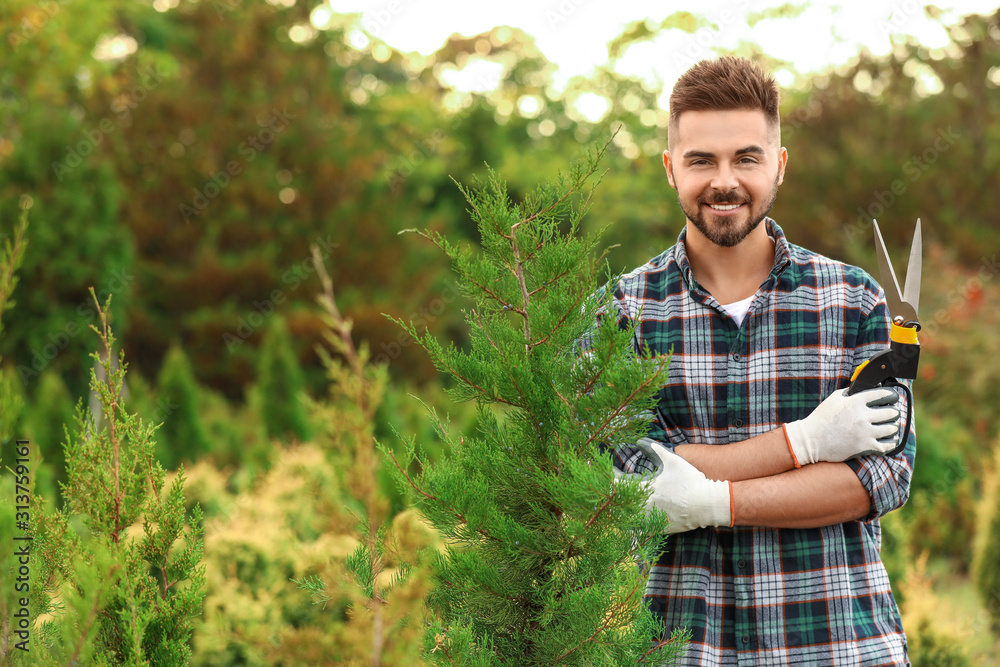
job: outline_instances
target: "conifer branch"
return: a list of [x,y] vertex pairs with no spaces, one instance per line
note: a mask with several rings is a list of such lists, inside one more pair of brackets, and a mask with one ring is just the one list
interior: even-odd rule
[[483,332],[487,340],[493,349],[499,352],[499,348],[495,342],[482,325],[482,321],[478,312],[474,308],[472,311],[480,328]]
[[[485,591],[495,597],[519,604],[524,603],[524,596],[520,595],[513,597],[505,595],[493,589],[480,581],[479,586]],[[454,589],[459,589],[453,582],[447,581],[443,583],[448,587]]]
[[545,336],[538,340],[534,341],[529,344],[529,348],[533,348],[544,343],[550,339],[552,335],[564,325],[569,317],[580,305],[586,297],[586,294],[580,293],[578,298],[574,303],[572,307],[564,312],[561,318]]
[[109,437],[112,447],[112,472],[114,480],[113,507],[113,528],[111,536],[114,543],[120,544],[120,531],[125,527],[122,523],[122,502],[120,458],[120,438],[117,432],[117,418],[116,413],[120,396],[119,385],[112,377],[112,354],[114,338],[107,319],[107,309],[110,305],[111,297],[110,293],[103,309],[92,286],[90,292],[96,306],[100,318],[101,330],[91,324],[90,328],[101,338],[106,352],[100,363],[104,369],[105,381],[101,389],[101,393],[107,392],[108,397],[107,420],[109,431]]
[[[27,207],[23,204],[24,200],[22,197],[22,211],[19,223],[14,236],[13,244],[6,240],[4,241],[2,270],[0,268],[0,318],[15,303],[10,300],[10,296],[18,284],[19,279],[16,273],[23,260],[23,255],[28,244],[24,237],[28,224],[27,219]],[[0,331],[2,331],[2,324],[0,324]]]
[[160,564],[162,585],[161,588],[161,599],[166,600],[167,593],[168,589],[172,587],[176,581],[168,584],[167,568],[168,566],[168,554],[164,553],[162,564]]
[[[95,596],[94,604],[92,606],[90,612],[80,633],[80,638],[76,645],[73,653],[65,665],[68,667],[75,667],[78,663],[79,656],[86,644],[89,631],[95,620],[101,610],[101,601],[100,596]],[[108,573],[109,578],[120,568],[120,564],[116,564],[111,567]]]
[[569,270],[564,270],[555,276],[547,280],[540,286],[529,292],[529,296],[532,296],[546,289],[548,289],[560,279],[569,274]]
[[611,621],[618,612],[628,608],[631,604],[637,592],[639,592],[644,583],[643,579],[637,579],[635,584],[630,592],[624,599],[613,605],[605,616],[606,620],[593,632],[591,636],[585,639],[559,656],[554,660],[554,664],[557,664],[587,644],[594,641],[602,633],[612,627],[617,627]]
[[[394,452],[390,452],[390,457],[398,471],[409,483],[414,490],[428,500],[440,502],[439,498],[427,493],[417,486],[408,473],[399,463],[396,458]],[[457,519],[459,525],[469,525],[467,518],[460,512],[449,506],[445,508],[451,515]],[[490,540],[500,542],[503,540],[490,534],[482,528],[475,528],[475,532]],[[538,553],[534,552],[529,551],[531,553]]]
[[644,663],[649,656],[667,646],[673,645],[677,642],[677,638],[673,636],[664,640],[660,640],[644,653],[639,659],[638,663]]
[[458,371],[448,365],[444,367],[453,375],[464,383],[480,392],[483,396],[487,396],[492,400],[514,407],[522,407],[520,404],[512,402],[500,396],[488,391],[467,378]]
[[474,217],[477,220],[481,220],[485,221],[484,217],[477,206],[474,200],[470,195],[467,189],[462,184],[452,177],[449,177],[456,185],[467,201],[473,209]]
[[[469,277],[470,282],[477,287],[502,306],[504,310],[506,310],[520,314],[523,316],[526,314],[523,308],[516,307],[508,301],[502,298],[493,290],[487,285],[485,285],[475,280],[475,278]],[[510,266],[506,267],[511,271],[512,275],[517,276],[516,272]]]
[[563,195],[558,198],[554,203],[530,215],[519,223],[528,223],[556,209],[579,189],[593,173],[596,169],[596,163],[607,149],[607,144],[600,151],[594,165],[590,170],[580,174]]
[[139,621],[138,612],[134,594],[135,588],[129,577],[129,572],[127,566],[123,572],[123,578],[126,584],[125,590],[128,592],[129,598],[128,602],[130,607],[131,615],[131,621],[128,625],[128,629],[132,632],[132,641],[136,651],[134,657],[137,665],[141,665],[141,644],[143,629]]
[[395,456],[395,452],[390,452],[390,457],[396,468],[405,478],[413,489],[424,497],[425,499],[437,502],[438,498],[424,491],[416,485],[408,473],[399,463]]
[[591,393],[594,387],[600,379],[607,367],[603,365],[599,367],[599,368],[597,373],[591,378],[587,382],[577,393],[577,397],[585,396]]
[[516,231],[523,221],[514,224],[511,228],[511,245],[515,262],[515,274],[522,293],[522,309],[519,311],[522,316],[525,342],[525,350],[526,354],[530,354],[531,349],[530,344],[531,338],[531,334],[528,315],[527,311],[530,303],[530,299],[527,288],[520,251],[516,236]]
[[658,381],[662,373],[662,367],[656,374],[648,378],[630,392],[627,396],[607,417],[604,421],[582,445],[584,448],[588,445],[614,421],[620,416],[625,408],[636,399],[638,395]]
[[332,280],[325,268],[318,246],[312,245],[310,249],[315,267],[323,288],[322,292],[318,297],[322,306],[327,309],[334,327],[342,342],[346,358],[355,375],[364,375],[352,336],[350,334],[351,327],[349,322],[344,319],[341,314],[335,300]]

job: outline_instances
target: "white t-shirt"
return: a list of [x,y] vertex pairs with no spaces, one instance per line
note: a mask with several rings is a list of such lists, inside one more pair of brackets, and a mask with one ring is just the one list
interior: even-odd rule
[[742,300],[728,304],[720,304],[725,311],[732,317],[738,326],[740,327],[747,313],[750,305],[755,295],[752,295],[744,300]]

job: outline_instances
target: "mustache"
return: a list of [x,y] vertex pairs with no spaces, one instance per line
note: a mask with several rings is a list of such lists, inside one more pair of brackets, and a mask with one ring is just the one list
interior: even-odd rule
[[752,198],[748,196],[733,192],[727,193],[715,193],[706,197],[700,197],[698,201],[704,204],[736,204],[751,203]]

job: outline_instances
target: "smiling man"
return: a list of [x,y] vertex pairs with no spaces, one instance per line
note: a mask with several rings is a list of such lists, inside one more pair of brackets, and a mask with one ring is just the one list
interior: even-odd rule
[[[646,603],[663,619],[667,635],[678,626],[690,629],[693,636],[681,665],[908,665],[900,617],[881,558],[880,517],[906,502],[915,454],[915,435],[908,432],[906,449],[893,457],[883,455],[896,446],[900,401],[892,389],[875,389],[849,396],[844,392],[857,365],[889,346],[889,318],[882,288],[864,271],[793,245],[769,214],[785,175],[789,154],[780,144],[777,86],[772,78],[746,59],[729,57],[697,64],[680,78],[671,94],[668,146],[662,161],[687,222],[675,245],[627,275],[617,285],[614,302],[620,324],[637,323],[637,348],[672,355],[667,383],[662,387],[651,433],[633,448],[617,449],[614,464],[620,474],[644,474],[651,489],[649,507],[664,510],[671,522],[662,556],[651,570]],[[795,219],[790,228],[815,222]]]

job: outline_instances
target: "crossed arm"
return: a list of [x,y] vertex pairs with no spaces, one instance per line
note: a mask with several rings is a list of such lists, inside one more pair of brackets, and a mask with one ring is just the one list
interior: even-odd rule
[[654,459],[661,472],[652,481],[651,505],[664,510],[675,523],[675,533],[706,525],[743,525],[778,528],[814,528],[857,520],[873,515],[873,507],[884,509],[894,501],[890,491],[902,491],[893,476],[902,473],[884,458],[865,455],[886,453],[895,447],[898,395],[890,388],[876,388],[850,395],[844,390],[835,390],[807,416],[747,440],[723,445],[677,444],[671,451],[661,443],[650,441],[638,447]]
[[753,438],[723,446],[692,444],[679,445],[673,450],[710,479],[731,481],[733,509],[735,524],[777,528],[812,528],[861,519],[870,514],[871,498],[855,472],[845,463],[820,462],[796,468],[782,429],[778,428]]

